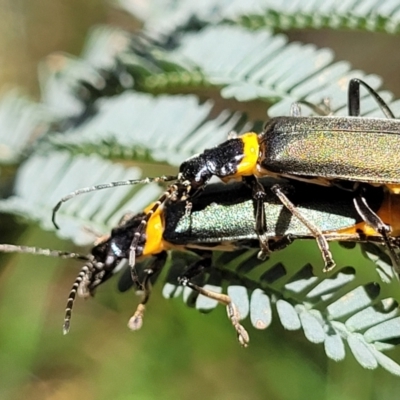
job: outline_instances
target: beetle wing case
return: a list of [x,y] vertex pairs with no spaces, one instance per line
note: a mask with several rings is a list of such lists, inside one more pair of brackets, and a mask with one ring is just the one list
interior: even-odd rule
[[400,183],[400,120],[390,119],[352,117],[328,117],[281,117],[273,118],[265,127],[260,146],[262,154],[260,165],[266,170],[288,176],[320,177],[330,180],[334,179],[365,182],[374,184],[395,183]]
[[[222,242],[232,242],[251,241],[258,248],[258,239],[255,229],[255,218],[251,190],[245,184],[233,183],[228,185],[215,184],[209,185],[199,197],[193,199],[191,212],[187,213],[184,202],[168,206],[164,211],[165,223],[164,240],[174,244],[186,244],[207,243],[216,245]],[[326,187],[294,181],[288,185],[291,199],[303,216],[313,222],[324,232],[338,231],[354,225],[362,221],[353,204],[353,194],[334,187]],[[274,239],[290,234],[294,237],[310,238],[311,234],[306,226],[294,216],[269,189],[278,181],[270,179],[261,179],[266,195],[264,202],[264,206],[267,223],[267,236]],[[372,208],[377,211],[383,200],[383,189],[370,187],[368,191],[368,198]]]

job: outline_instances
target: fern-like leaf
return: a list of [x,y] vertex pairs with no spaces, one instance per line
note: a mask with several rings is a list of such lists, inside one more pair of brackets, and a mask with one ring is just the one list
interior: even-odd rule
[[[85,123],[66,131],[61,134],[48,136],[50,143],[55,146],[72,149],[89,154],[94,151],[106,158],[124,158],[139,161],[147,161],[151,159],[160,162],[166,162],[171,165],[178,165],[184,160],[206,146],[211,147],[227,139],[227,134],[232,130],[242,132],[253,127],[251,124],[244,124],[246,117],[241,113],[233,113],[227,110],[218,113],[211,100],[199,105],[199,100],[194,96],[162,96],[156,98],[150,95],[131,92],[126,92],[118,96],[103,100],[97,104],[96,114]],[[219,113],[215,118],[210,116]]]
[[[299,43],[288,43],[284,34],[274,35],[269,32],[254,32],[235,26],[217,26],[206,28],[200,31],[183,35],[178,47],[171,51],[163,50],[158,47],[154,49],[159,67],[166,62],[176,64],[175,70],[169,69],[163,72],[150,74],[143,77],[142,89],[152,91],[166,91],[168,87],[199,82],[199,86],[212,86],[221,90],[221,95],[225,98],[234,98],[241,102],[258,99],[263,99],[275,105],[269,109],[269,116],[289,115],[291,103],[302,99],[317,105],[327,96],[331,101],[332,111],[337,115],[347,115],[347,84],[350,79],[356,77],[361,78],[375,89],[379,88],[382,80],[375,75],[366,76],[360,71],[352,71],[349,64],[345,62],[333,63],[334,53],[329,49],[318,49],[312,45],[303,45]],[[364,115],[379,113],[379,108],[370,97],[364,100],[362,110]],[[389,102],[395,113],[399,113],[400,103],[391,103],[392,95],[386,92],[381,93],[385,101]],[[129,70],[130,58],[124,54],[123,58]],[[131,64],[130,69],[135,70],[135,65]],[[193,73],[194,81],[189,80]],[[202,80],[197,79],[200,74]],[[309,110],[304,110],[306,115]]]
[[[294,331],[302,329],[306,339],[315,344],[323,344],[327,356],[336,361],[344,359],[346,351],[345,342],[358,363],[365,368],[374,369],[379,365],[396,375],[400,375],[400,366],[381,352],[392,348],[400,339],[400,312],[397,306],[400,300],[398,281],[394,276],[391,266],[380,260],[379,267],[364,257],[355,257],[355,251],[351,252],[351,267],[349,263],[349,251],[333,246],[337,267],[328,274],[322,273],[322,264],[316,244],[300,242],[292,245],[283,252],[274,253],[269,261],[261,263],[256,258],[254,253],[237,253],[229,262],[225,254],[214,255],[214,264],[217,270],[210,271],[209,277],[204,282],[207,289],[222,292],[222,287],[227,286],[227,292],[237,306],[243,319],[249,316],[252,325],[258,329],[266,329],[271,323],[275,314],[285,329]],[[199,309],[209,311],[217,306],[216,301],[195,294],[189,289],[176,286],[176,277],[182,270],[182,265],[173,261],[163,292],[165,297],[170,298],[183,294],[184,300]],[[298,254],[303,252],[307,254],[307,265]],[[378,257],[367,252],[367,256],[376,261]]]
[[47,132],[53,120],[51,115],[46,108],[33,102],[15,90],[4,94],[0,102],[0,164],[17,164],[29,149],[29,145]]
[[[51,221],[52,210],[56,203],[66,194],[80,187],[89,186],[111,180],[123,180],[140,178],[141,170],[137,168],[124,169],[121,165],[113,164],[97,156],[72,156],[66,152],[55,152],[45,156],[36,155],[27,160],[20,169],[13,196],[0,202],[0,211],[20,215],[27,219],[39,222],[42,227],[47,230],[55,230],[54,226]],[[79,245],[86,245],[93,242],[96,236],[92,232],[100,235],[109,232],[110,228],[116,225],[125,212],[139,213],[149,204],[149,200],[157,197],[161,190],[155,185],[147,185],[139,187],[125,186],[113,191],[111,197],[109,191],[101,191],[78,197],[65,204],[59,212],[59,222],[62,229],[56,232],[62,237],[70,239]]]
[[239,0],[229,1],[221,0],[196,3],[189,0],[182,0],[178,2],[179,6],[173,2],[165,0],[154,1],[146,3],[124,0],[118,0],[119,5],[137,17],[143,20],[147,29],[163,32],[169,32],[187,27],[195,20],[205,23],[219,23],[223,22],[240,23],[252,29],[267,28],[273,28],[281,30],[296,29],[319,29],[324,28],[362,30],[378,32],[397,33],[399,29],[400,19],[399,11],[400,5],[398,1],[387,1],[383,2],[378,0],[367,1],[352,0],[348,1],[334,0],[318,0],[310,2],[294,1],[253,0],[244,2]]
[[[42,65],[40,72],[42,95],[42,105],[34,105],[13,95],[0,103],[0,135],[3,163],[17,162],[26,157],[17,177],[13,196],[0,203],[0,211],[13,213],[38,222],[46,229],[54,229],[50,221],[52,208],[62,196],[78,188],[115,180],[140,178],[143,172],[137,167],[127,169],[104,159],[127,159],[138,166],[148,162],[146,175],[161,175],[169,165],[176,165],[193,154],[224,140],[230,130],[258,129],[255,117],[249,120],[244,113],[244,102],[261,99],[270,116],[288,115],[292,101],[305,100],[316,104],[328,96],[335,115],[347,114],[347,83],[351,77],[364,78],[375,90],[382,84],[379,77],[352,70],[347,62],[334,62],[333,51],[299,43],[289,43],[285,35],[246,29],[269,25],[281,29],[292,27],[338,27],[393,32],[398,30],[399,2],[355,1],[273,2],[269,1],[229,2],[221,1],[196,2],[180,1],[174,10],[170,2],[151,2],[159,8],[141,13],[146,22],[146,30],[135,36],[118,30],[101,27],[93,30],[81,58],[75,58],[61,54],[50,56]],[[252,326],[264,330],[277,318],[286,330],[302,330],[307,341],[323,345],[327,356],[335,361],[343,360],[348,348],[362,367],[373,369],[379,365],[400,376],[400,367],[383,353],[398,343],[400,326],[398,282],[381,252],[368,253],[371,262],[355,251],[341,250],[334,246],[337,268],[326,276],[321,271],[321,257],[314,243],[292,245],[287,251],[273,254],[270,261],[261,264],[251,252],[214,254],[214,267],[202,282],[217,291],[228,291],[243,317],[249,316]],[[137,212],[143,210],[162,190],[156,185],[126,187],[80,196],[63,205],[59,211],[60,235],[83,245],[94,241],[95,234],[108,233],[126,211]],[[183,294],[184,300],[202,310],[213,310],[215,302],[175,285],[185,263],[174,259],[163,292],[169,297]],[[380,115],[374,100],[365,95],[362,100],[363,115]],[[396,114],[400,115],[400,103],[392,101],[391,93],[379,92]],[[139,3],[120,0],[119,4],[137,14]],[[219,102],[204,101],[204,91]],[[168,93],[157,98],[151,94]]]

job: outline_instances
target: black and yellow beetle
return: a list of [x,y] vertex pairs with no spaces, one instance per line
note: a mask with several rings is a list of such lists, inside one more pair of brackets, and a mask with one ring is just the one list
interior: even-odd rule
[[[261,135],[250,132],[238,137],[234,137],[219,145],[192,157],[182,163],[178,175],[111,183],[78,190],[61,199],[54,209],[53,220],[62,203],[79,194],[110,187],[141,183],[174,181],[156,203],[143,218],[144,226],[154,212],[168,201],[185,201],[188,212],[193,200],[206,186],[211,178],[215,176],[226,182],[233,180],[244,180],[251,189],[254,202],[255,220],[254,229],[259,239],[260,252],[258,257],[265,258],[270,250],[267,242],[264,238],[269,222],[265,217],[262,206],[266,194],[258,179],[265,176],[282,177],[330,186],[337,186],[353,193],[353,205],[361,217],[377,234],[381,235],[390,252],[394,268],[400,273],[400,262],[391,235],[391,226],[386,224],[382,220],[372,209],[363,193],[367,185],[382,186],[394,193],[400,193],[400,176],[397,158],[400,153],[400,124],[384,101],[369,85],[358,79],[352,79],[349,84],[349,117],[326,116],[304,117],[299,115],[298,108],[294,107],[293,116],[272,118],[266,125]],[[359,90],[360,85],[364,86],[376,100],[388,119],[359,117],[360,111],[360,99]],[[318,225],[309,224],[307,219],[303,219],[303,223],[319,242],[324,258],[325,270],[331,270],[335,265],[327,247],[321,230]],[[271,189],[284,205],[295,215],[301,217],[293,203],[279,186],[275,185]],[[132,244],[130,265],[133,265],[133,258],[137,241],[143,230],[140,225]]]
[[[240,316],[235,305],[227,295],[211,292],[196,285],[191,281],[193,277],[212,267],[212,251],[229,251],[259,247],[258,236],[254,230],[255,219],[251,189],[243,183],[230,185],[216,184],[210,185],[198,196],[193,199],[191,212],[188,213],[184,202],[167,202],[162,208],[152,204],[142,213],[128,218],[124,224],[112,230],[109,241],[109,251],[105,259],[106,269],[124,259],[131,259],[131,263],[139,262],[151,257],[152,261],[147,264],[142,284],[144,296],[128,325],[133,331],[142,327],[145,305],[150,297],[150,280],[153,275],[158,274],[165,264],[168,250],[193,252],[200,256],[199,260],[182,271],[179,282],[206,296],[218,301],[227,307],[229,317],[237,332],[240,343],[246,347],[249,337],[240,322]],[[263,211],[269,222],[264,237],[272,251],[283,249],[295,240],[314,239],[314,235],[303,223],[302,219],[307,219],[311,225],[318,225],[327,243],[321,244],[317,242],[320,248],[325,244],[329,250],[328,241],[353,242],[367,241],[383,244],[382,237],[364,222],[352,205],[353,194],[340,188],[317,186],[302,182],[291,182],[289,190],[301,220],[292,215],[273,193],[273,188],[277,185],[277,181],[261,180],[261,184],[266,194],[263,200]],[[400,236],[400,197],[385,191],[380,187],[369,187],[365,194],[371,207],[378,216],[393,227],[393,236]],[[144,216],[149,214],[149,209],[157,207],[143,226]],[[132,242],[135,242],[134,253],[132,262]],[[133,278],[138,280],[134,269]],[[281,186],[288,185],[279,181]]]
[[[240,316],[235,305],[227,295],[213,292],[194,284],[192,278],[212,267],[212,252],[259,248],[259,239],[254,227],[256,220],[252,190],[245,183],[235,183],[230,185],[212,184],[192,200],[191,212],[187,213],[185,202],[167,202],[161,206],[154,203],[141,213],[124,217],[116,228],[93,247],[89,256],[83,256],[72,253],[60,253],[37,249],[0,245],[0,251],[15,251],[82,259],[86,261],[73,285],[68,298],[63,330],[68,333],[72,309],[76,294],[82,297],[93,295],[96,288],[112,276],[122,260],[132,259],[132,242],[135,242],[133,262],[148,261],[140,279],[133,273],[133,277],[143,291],[143,297],[128,325],[131,329],[136,330],[142,326],[145,306],[150,296],[151,280],[165,265],[169,250],[194,252],[200,259],[182,271],[179,282],[206,296],[216,300],[227,307],[229,317],[243,346],[248,345],[249,335],[240,323]],[[383,243],[381,235],[364,222],[353,206],[353,193],[334,187],[324,187],[298,181],[289,182],[264,179],[259,182],[265,192],[262,204],[263,212],[268,222],[263,238],[271,250],[280,250],[296,240],[308,240],[316,237],[303,222],[304,218],[313,226],[318,226],[326,243],[317,242],[320,248],[327,246],[329,241],[352,242],[370,242]],[[372,210],[387,224],[391,226],[394,239],[400,238],[400,196],[371,185],[364,194]],[[274,194],[276,185],[287,188],[297,212],[295,217]],[[151,215],[148,221],[144,216]]]

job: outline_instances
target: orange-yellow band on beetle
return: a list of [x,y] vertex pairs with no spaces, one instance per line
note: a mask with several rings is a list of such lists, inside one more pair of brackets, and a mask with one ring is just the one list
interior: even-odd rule
[[[165,243],[163,239],[164,226],[162,216],[162,207],[159,207],[153,214],[150,218],[147,224],[146,229],[146,242],[143,251],[142,256],[149,256],[154,255],[166,250]],[[150,211],[153,207],[155,203],[154,202],[143,211],[146,213]]]
[[364,222],[360,222],[360,223],[351,226],[347,228],[340,229],[336,231],[334,231],[338,234],[349,235],[356,234],[361,231],[364,235],[369,236],[379,236],[379,232],[378,234],[374,229]]
[[397,194],[387,193],[384,201],[381,207],[377,213],[383,221],[383,222],[391,226],[391,236],[396,237],[400,236],[400,195]]
[[248,132],[240,137],[244,145],[243,153],[244,155],[243,159],[240,162],[237,167],[237,171],[233,178],[238,177],[244,176],[257,175],[257,167],[259,155],[259,148],[258,135],[253,132]]
[[396,195],[400,194],[400,185],[396,184],[389,184],[385,185],[391,193],[398,194]]

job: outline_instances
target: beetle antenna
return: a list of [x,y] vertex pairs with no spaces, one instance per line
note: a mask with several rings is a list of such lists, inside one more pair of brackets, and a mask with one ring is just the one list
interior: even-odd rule
[[35,247],[26,246],[22,246],[7,244],[0,244],[0,252],[7,253],[21,253],[26,254],[39,255],[51,257],[55,257],[67,259],[76,259],[86,261],[90,259],[88,256],[82,255],[78,253],[68,252],[56,250],[46,249]]
[[62,204],[76,196],[87,193],[99,190],[105,189],[122,186],[126,186],[138,184],[145,184],[153,182],[166,182],[175,180],[179,177],[176,176],[160,176],[160,177],[140,179],[120,181],[111,182],[83,188],[74,191],[63,197],[56,205],[53,209],[52,216],[52,221],[57,230],[59,227],[56,221],[56,214],[60,208]]
[[21,253],[46,256],[51,257],[57,257],[65,259],[73,259],[82,260],[87,262],[82,268],[77,276],[69,293],[65,313],[63,328],[63,333],[67,334],[70,328],[70,323],[73,305],[77,294],[82,297],[87,297],[92,294],[93,290],[98,283],[92,281],[93,274],[97,268],[93,262],[93,255],[86,256],[76,253],[26,246],[20,246],[8,244],[0,244],[0,252],[9,253]]
[[65,335],[69,332],[70,326],[70,322],[72,315],[72,311],[77,292],[81,293],[83,297],[91,294],[91,292],[88,286],[89,286],[94,268],[93,264],[90,262],[85,265],[81,269],[76,278],[69,293],[66,306],[63,327],[63,334]]

